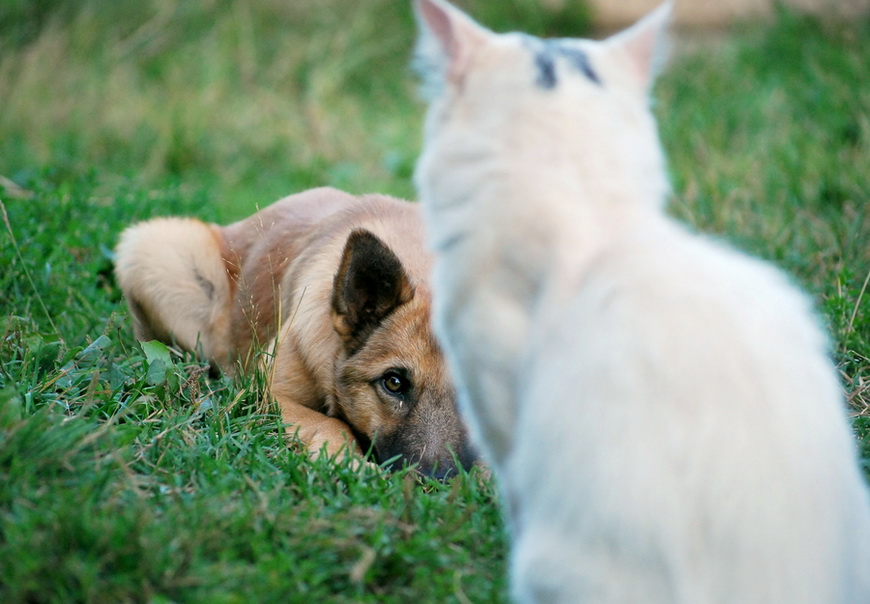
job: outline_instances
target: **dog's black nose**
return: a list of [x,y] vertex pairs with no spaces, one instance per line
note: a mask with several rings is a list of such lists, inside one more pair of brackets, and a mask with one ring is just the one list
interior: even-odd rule
[[459,468],[470,470],[478,460],[478,453],[465,438],[457,442],[437,442],[427,447],[420,446],[421,438],[415,438],[414,432],[394,435],[380,436],[376,439],[372,448],[373,457],[388,471],[398,471],[407,466],[412,466],[419,475],[441,481],[449,480],[461,472]]
[[421,468],[418,464],[417,470],[421,475],[443,482],[453,478],[459,473],[454,464],[443,464],[445,465],[428,468]]
[[[457,468],[451,458],[441,459],[410,459],[404,456],[400,455],[394,457],[386,463],[381,462],[384,468],[391,472],[396,472],[402,470],[406,467],[411,466],[416,473],[421,477],[431,478],[443,482],[450,479],[458,474]],[[469,464],[466,469],[471,469]]]
[[418,473],[423,475],[443,482],[452,478],[459,474],[459,467],[468,471],[478,462],[479,457],[475,449],[469,446],[464,446],[458,454],[453,454],[448,451],[441,455],[435,458],[425,458],[418,460],[416,468]]

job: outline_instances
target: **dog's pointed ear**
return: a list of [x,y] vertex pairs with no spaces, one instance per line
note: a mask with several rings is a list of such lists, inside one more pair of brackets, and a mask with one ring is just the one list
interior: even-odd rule
[[443,0],[415,0],[415,11],[420,30],[416,50],[416,62],[426,87],[435,93],[439,92],[445,81],[458,86],[463,78],[471,56],[491,32],[479,25],[464,13]]
[[333,282],[332,303],[333,326],[344,342],[349,352],[353,352],[361,346],[376,327],[395,309],[413,298],[414,290],[399,259],[381,240],[369,231],[358,229],[349,234],[338,270]]
[[663,4],[629,28],[607,39],[606,44],[613,48],[619,48],[628,58],[638,82],[645,92],[649,89],[666,62],[669,51],[669,39],[667,31],[672,17],[673,7],[672,0]]

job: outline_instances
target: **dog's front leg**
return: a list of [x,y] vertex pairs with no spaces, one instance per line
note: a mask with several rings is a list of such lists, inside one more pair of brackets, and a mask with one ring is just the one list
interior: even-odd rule
[[329,458],[341,458],[348,455],[360,458],[364,457],[351,430],[345,422],[318,411],[322,403],[317,394],[316,380],[306,368],[288,323],[278,340],[269,347],[275,351],[274,357],[263,356],[263,366],[269,377],[269,395],[276,401],[289,435],[295,435],[314,457],[318,457],[324,451]]
[[279,399],[282,417],[287,426],[288,433],[296,435],[315,458],[325,451],[329,458],[341,457],[347,455],[362,457],[363,454],[349,428],[345,423],[338,419],[323,414],[300,404]]

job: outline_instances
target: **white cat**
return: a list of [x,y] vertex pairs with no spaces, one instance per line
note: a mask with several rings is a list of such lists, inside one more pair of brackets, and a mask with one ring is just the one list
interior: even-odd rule
[[806,298],[773,267],[688,231],[663,212],[669,185],[648,95],[671,7],[667,4],[628,30],[602,42],[569,39],[543,40],[519,33],[494,35],[442,0],[416,0],[422,32],[418,52],[431,102],[416,179],[436,260],[434,320],[474,432],[498,478],[511,521],[513,594],[521,602],[819,604],[870,602],[870,502],[857,462],[838,378],[828,356],[828,343]]

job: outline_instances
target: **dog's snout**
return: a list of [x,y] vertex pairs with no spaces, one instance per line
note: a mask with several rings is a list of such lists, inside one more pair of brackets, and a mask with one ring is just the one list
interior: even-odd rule
[[390,460],[386,467],[391,471],[397,471],[407,466],[413,466],[418,474],[441,481],[448,480],[460,473],[460,469],[468,471],[480,460],[477,451],[464,439],[454,443],[439,443],[439,447],[420,447],[420,441],[407,434],[375,439],[374,450],[379,463]]

